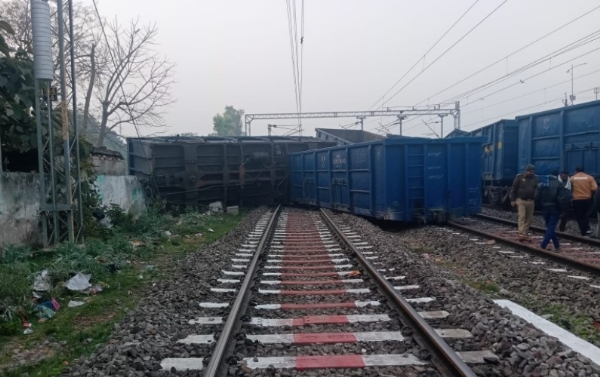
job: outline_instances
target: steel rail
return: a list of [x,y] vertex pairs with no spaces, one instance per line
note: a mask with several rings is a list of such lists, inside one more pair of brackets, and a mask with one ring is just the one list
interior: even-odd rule
[[223,359],[228,350],[234,330],[241,322],[240,315],[247,306],[247,299],[261,255],[273,228],[276,219],[280,211],[281,204],[275,210],[267,225],[258,245],[255,253],[234,303],[223,327],[203,376],[206,377],[214,377],[218,376],[223,366]]
[[320,211],[323,217],[330,227],[352,252],[356,257],[360,263],[376,281],[388,297],[390,297],[413,328],[417,328],[423,335],[421,339],[425,342],[429,349],[434,351],[434,357],[443,364],[435,366],[446,370],[440,371],[445,376],[464,376],[475,377],[476,375],[472,370],[415,310],[393,287],[377,270],[375,266],[355,247],[341,230],[337,226],[325,211],[322,208]]
[[472,233],[511,245],[533,254],[542,256],[544,257],[569,266],[592,274],[599,275],[600,273],[600,265],[595,265],[572,258],[561,254],[543,250],[539,248],[499,236],[487,233],[486,232],[453,222],[449,222],[448,225]]
[[[589,244],[596,246],[600,246],[600,240],[588,238],[584,237],[563,232],[557,231],[556,234],[562,238],[576,241]],[[474,217],[476,217],[509,225],[515,226],[519,225],[515,222],[510,220],[499,218],[492,216],[481,214],[475,214]],[[544,228],[535,226],[531,226],[530,228],[543,233],[547,230]]]

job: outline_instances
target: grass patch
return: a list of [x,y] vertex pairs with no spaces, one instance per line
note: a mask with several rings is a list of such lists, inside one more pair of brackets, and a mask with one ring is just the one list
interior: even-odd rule
[[[20,376],[27,372],[30,376],[58,376],[64,367],[75,359],[90,353],[109,338],[115,323],[136,306],[144,287],[152,280],[166,278],[165,271],[174,265],[174,261],[197,249],[200,245],[214,242],[236,226],[245,214],[234,216],[220,214],[206,215],[191,211],[182,213],[175,216],[153,209],[135,221],[114,207],[108,211],[115,227],[103,231],[94,238],[87,238],[84,246],[65,243],[57,245],[49,250],[32,250],[25,248],[7,248],[0,260],[0,375],[9,377]],[[38,320],[31,297],[34,276],[44,269],[49,269],[52,289],[42,301],[52,298],[56,298],[62,307],[54,317],[44,322]],[[101,284],[103,291],[96,294],[88,295],[70,291],[62,285],[79,271],[92,275],[91,284]],[[23,335],[22,321],[33,323],[33,334]],[[67,307],[69,300],[85,301],[84,306],[73,308]],[[33,366],[41,354],[50,355]],[[18,360],[26,360],[28,365],[18,365]]]
[[594,320],[587,316],[578,316],[570,314],[566,307],[560,304],[553,304],[541,308],[538,313],[541,315],[550,315],[549,320],[578,336],[588,341],[597,345],[600,344],[600,330],[594,326]]
[[418,254],[433,253],[434,249],[433,248],[417,244],[409,243],[408,246],[410,250]]
[[497,283],[496,283],[492,281],[481,281],[465,280],[464,282],[471,287],[480,291],[491,294],[495,294],[499,292],[500,288]]

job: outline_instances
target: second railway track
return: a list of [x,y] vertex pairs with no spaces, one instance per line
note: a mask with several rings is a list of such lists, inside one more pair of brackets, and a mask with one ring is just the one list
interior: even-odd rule
[[[434,310],[419,310],[419,305],[429,305],[436,300],[434,295],[424,295],[419,286],[404,280],[403,272],[385,267],[385,261],[379,261],[377,250],[366,242],[348,226],[338,226],[326,213],[284,208],[277,219],[277,210],[270,219],[264,217],[232,260],[231,268],[222,271],[223,276],[215,281],[211,291],[222,296],[222,302],[200,302],[202,308],[231,308],[227,317],[200,317],[192,320],[199,328],[198,335],[190,335],[178,342],[185,344],[204,344],[210,350],[205,358],[174,358],[162,360],[161,366],[169,371],[196,370],[203,376],[249,375],[349,375],[414,376],[426,373],[448,376],[475,376],[468,363],[480,364],[499,362],[495,354],[471,341],[472,335],[468,330],[454,326],[446,320],[451,315],[441,307]],[[459,339],[463,352],[455,352],[447,343]]]
[[530,243],[524,243],[518,240],[518,234],[516,230],[517,224],[512,221],[487,215],[477,215],[470,219],[465,219],[460,222],[451,222],[450,225],[477,235],[493,239],[500,242],[506,243],[536,255],[544,257],[580,270],[595,274],[600,274],[600,242],[599,240],[582,237],[566,233],[557,232],[562,244],[560,253],[550,249],[552,245],[551,243],[548,250],[542,250],[539,246],[545,232],[544,228],[532,226],[531,228],[532,234]]

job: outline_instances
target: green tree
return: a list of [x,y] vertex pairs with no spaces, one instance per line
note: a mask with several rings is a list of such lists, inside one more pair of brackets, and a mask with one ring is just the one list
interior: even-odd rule
[[222,115],[218,114],[213,117],[213,128],[215,135],[220,136],[242,136],[242,118],[244,114],[244,110],[238,110],[231,106],[226,106],[225,111]]
[[21,48],[16,51],[8,46],[7,39],[14,35],[13,29],[6,21],[0,20],[0,144],[3,150],[15,150],[26,151],[35,146],[36,140],[36,134],[35,119],[32,113],[35,98],[33,69],[32,60],[29,53]]

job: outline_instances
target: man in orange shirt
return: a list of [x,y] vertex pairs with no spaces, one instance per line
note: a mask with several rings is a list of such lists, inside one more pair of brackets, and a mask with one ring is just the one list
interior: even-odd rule
[[595,179],[591,176],[585,173],[583,167],[576,167],[576,174],[570,178],[572,188],[573,204],[574,213],[582,236],[586,236],[590,234],[589,223],[589,218],[592,208],[593,201],[592,197],[598,186],[597,185]]

